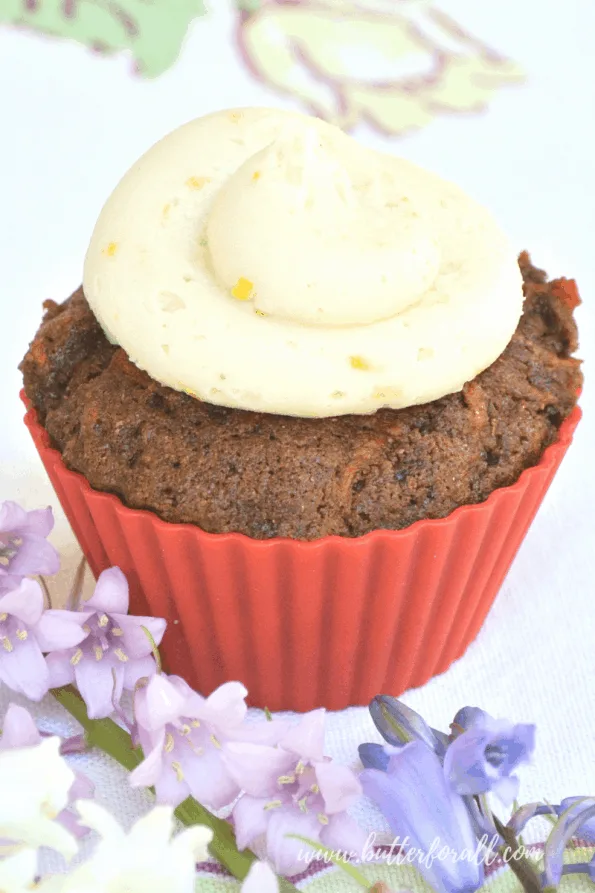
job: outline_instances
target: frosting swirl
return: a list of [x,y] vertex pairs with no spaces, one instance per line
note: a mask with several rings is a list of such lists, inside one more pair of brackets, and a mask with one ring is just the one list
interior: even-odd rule
[[158,381],[213,403],[253,410],[313,417],[372,412],[383,406],[400,407],[429,401],[456,391],[495,360],[510,340],[522,311],[522,282],[514,251],[487,212],[455,186],[403,160],[365,148],[330,124],[295,113],[260,108],[218,112],[184,125],[151,148],[122,179],[100,214],[85,261],[84,291],[108,338],[122,346],[132,360]]

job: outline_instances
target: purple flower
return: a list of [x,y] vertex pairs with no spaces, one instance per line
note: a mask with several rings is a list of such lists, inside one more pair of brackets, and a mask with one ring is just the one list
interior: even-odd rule
[[245,721],[247,710],[245,702],[246,690],[239,682],[230,682],[221,686],[206,699],[195,692],[178,676],[154,675],[145,686],[137,690],[134,703],[139,739],[146,758],[130,775],[132,786],[154,786],[158,802],[177,805],[190,795],[217,810],[229,805],[241,791],[222,760],[223,746],[227,741],[251,739],[273,742],[285,731],[286,725],[277,721],[247,725]]
[[530,761],[534,748],[535,725],[512,724],[505,720],[497,720],[484,713],[483,716],[477,715],[473,723],[449,745],[443,762],[446,776],[454,790],[460,795],[478,795],[492,790],[506,806],[513,802],[518,792],[519,780],[512,772],[522,763]]
[[429,727],[422,717],[402,702],[391,696],[381,695],[374,698],[370,704],[369,709],[373,720],[378,730],[388,743],[395,747],[400,747],[414,740],[422,741],[439,756],[443,755],[449,740],[445,734]]
[[72,612],[60,610],[44,610],[43,593],[38,583],[25,577],[18,586],[0,596],[0,679],[12,690],[23,694],[32,700],[39,701],[47,692],[50,685],[50,675],[42,653],[58,648],[75,646],[85,637],[80,616]]
[[591,797],[584,798],[570,798],[568,808],[562,812],[556,824],[553,828],[546,842],[544,852],[544,886],[554,888],[558,886],[563,873],[563,860],[564,850],[569,840],[576,836],[583,838],[584,830],[595,820],[595,798]]
[[[10,704],[5,714],[0,741],[0,752],[15,748],[34,747],[40,744],[42,740],[42,736],[29,712],[24,708],[15,704]],[[75,772],[75,779],[68,793],[69,805],[73,805],[77,800],[93,798],[94,786],[87,777],[80,773]],[[79,824],[76,814],[67,808],[58,815],[58,820],[69,832],[77,837],[81,837],[87,834],[88,830]]]
[[[475,857],[478,844],[474,834],[470,817],[463,799],[449,785],[439,758],[424,742],[418,740],[410,743],[392,755],[386,772],[366,768],[361,776],[364,793],[377,804],[387,819],[392,829],[406,849],[412,847],[426,855],[419,863],[420,870],[437,893],[470,893],[478,888],[483,880],[483,867]],[[438,854],[444,848],[448,858],[438,858]]]
[[157,646],[162,639],[166,625],[165,620],[127,615],[129,600],[128,583],[120,568],[114,567],[103,572],[98,579],[93,596],[74,613],[82,625],[82,638],[76,643],[78,647],[52,651],[47,658],[51,688],[75,683],[86,704],[90,718],[104,718],[111,714],[124,689],[133,690],[140,679],[155,674],[156,666],[152,653],[152,645],[143,628],[147,629]]
[[361,786],[354,774],[346,767],[335,764],[323,754],[325,710],[317,710],[305,715],[298,724],[285,733],[276,747],[253,743],[230,743],[224,747],[224,761],[237,784],[245,793],[232,809],[238,847],[242,849],[263,838],[268,856],[280,874],[291,875],[304,869],[306,862],[299,858],[305,844],[289,836],[296,835],[320,842],[325,847],[355,856],[360,856],[367,836],[345,812],[361,796]]
[[57,552],[46,540],[54,525],[53,514],[50,508],[28,512],[13,502],[7,501],[0,504],[0,581],[5,578],[44,574],[51,575],[59,570],[59,558]]

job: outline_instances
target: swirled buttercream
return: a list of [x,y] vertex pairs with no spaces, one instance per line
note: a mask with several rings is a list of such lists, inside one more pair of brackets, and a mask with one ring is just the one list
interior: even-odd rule
[[291,112],[258,108],[219,112],[188,123],[153,146],[121,180],[99,215],[85,262],[84,291],[107,336],[125,350],[132,361],[158,381],[212,403],[259,411],[310,417],[372,412],[385,405],[395,408],[426,402],[456,391],[494,361],[509,342],[522,312],[522,282],[514,251],[488,212],[455,186],[404,160],[368,149],[327,123]]

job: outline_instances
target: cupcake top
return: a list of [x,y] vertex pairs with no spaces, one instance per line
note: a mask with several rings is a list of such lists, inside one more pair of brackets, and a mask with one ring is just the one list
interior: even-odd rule
[[106,335],[155,380],[211,403],[257,411],[309,417],[373,412],[384,406],[398,408],[431,401],[460,389],[501,355],[516,328],[522,309],[522,281],[514,251],[489,214],[457,187],[401,159],[365,148],[336,128],[315,118],[278,110],[246,109],[216,113],[184,125],[151,148],[125,175],[101,211],[85,261],[83,290]]

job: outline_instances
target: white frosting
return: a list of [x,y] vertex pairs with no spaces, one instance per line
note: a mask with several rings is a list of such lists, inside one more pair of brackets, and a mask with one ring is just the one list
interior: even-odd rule
[[432,400],[458,390],[499,357],[514,332],[522,310],[522,282],[514,251],[488,213],[457,187],[401,159],[364,148],[336,128],[313,118],[278,110],[248,109],[216,113],[186,124],[151,148],[123,178],[102,210],[85,260],[84,293],[109,338],[123,347],[132,361],[160,382],[213,403],[253,410],[313,417],[372,412],[383,406],[398,408]]

